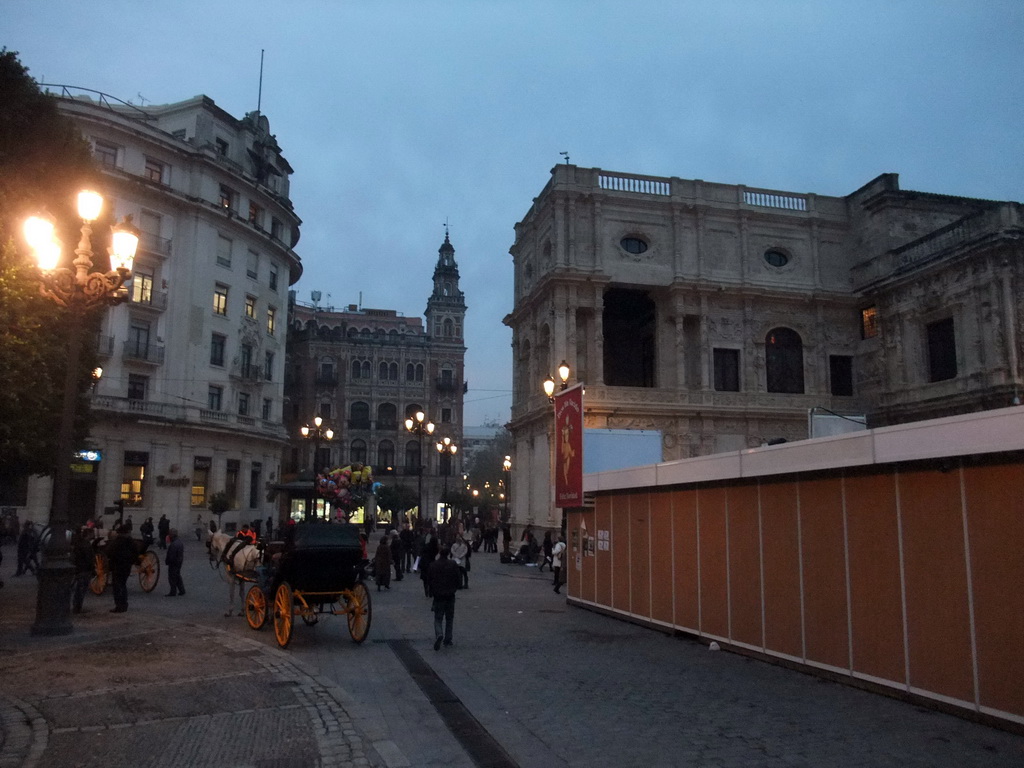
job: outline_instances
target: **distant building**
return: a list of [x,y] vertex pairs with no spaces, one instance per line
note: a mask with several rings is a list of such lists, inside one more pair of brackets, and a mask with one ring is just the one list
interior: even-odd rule
[[[90,399],[94,427],[73,475],[72,516],[76,523],[101,514],[120,499],[136,523],[164,514],[179,528],[192,524],[198,514],[209,520],[208,500],[213,492],[226,491],[232,502],[222,521],[228,525],[276,515],[276,503],[267,499],[267,485],[276,480],[287,435],[282,425],[287,289],[301,274],[301,262],[293,249],[298,240],[300,221],[289,198],[290,168],[264,116],[255,111],[237,120],[204,95],[174,104],[134,107],[102,94],[98,99],[76,96],[65,88],[57,104],[88,140],[102,174],[106,205],[118,219],[130,213],[142,233],[127,302],[105,313],[95,343],[103,373]],[[28,516],[45,520],[50,499],[49,480],[31,480],[25,498]]]
[[563,359],[586,385],[585,425],[590,428],[659,430],[664,461],[806,438],[810,411],[866,415],[870,427],[1004,406],[1020,400],[1024,209],[1022,205],[900,190],[896,174],[884,174],[844,198],[800,194],[673,178],[640,176],[559,164],[517,229],[514,246],[514,308],[504,321],[513,330],[513,513],[517,521],[557,527],[562,516],[553,507],[550,477],[552,413],[540,385]]
[[[420,439],[406,431],[405,419],[420,410],[436,426],[432,436],[423,439],[423,482],[424,510],[435,510],[446,480],[450,489],[458,487],[462,457],[444,458],[435,449],[436,442],[447,435],[461,448],[463,433],[463,396],[466,388],[464,330],[466,308],[453,248],[447,234],[439,250],[424,319],[401,316],[396,310],[363,308],[355,304],[340,308],[320,306],[319,299],[309,304],[297,301],[293,292],[289,306],[289,325],[285,423],[292,441],[284,466],[289,478],[304,473],[358,462],[372,465],[376,479],[385,484],[401,484],[416,490],[421,462]],[[321,442],[319,456],[313,458],[313,443],[300,437],[300,428],[319,415],[334,432],[333,440]],[[296,510],[304,502],[296,498]]]

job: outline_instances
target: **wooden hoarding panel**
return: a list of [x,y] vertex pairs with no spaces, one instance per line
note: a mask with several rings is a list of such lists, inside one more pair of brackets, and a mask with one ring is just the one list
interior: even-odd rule
[[675,604],[675,624],[683,629],[697,630],[699,626],[699,589],[697,523],[697,491],[693,489],[673,491],[671,495],[674,558]]
[[697,493],[699,536],[700,582],[700,632],[728,638],[728,600],[726,526],[726,490],[722,487],[701,488]]
[[764,594],[764,632],[766,649],[796,657],[802,657],[799,544],[796,487],[794,483],[763,483],[760,488],[761,498]]
[[629,509],[629,541],[630,553],[629,558],[630,578],[629,609],[631,613],[646,618],[651,617],[651,579],[650,556],[650,493],[634,493],[628,495]]
[[980,705],[1024,717],[1024,489],[1024,465],[1006,465],[971,467],[965,470],[965,480],[973,591],[975,630],[977,641]]
[[658,491],[651,494],[650,503],[651,547],[650,551],[651,573],[651,615],[654,620],[671,624],[673,620],[672,602],[673,596],[673,557],[672,494],[668,491]]
[[849,668],[848,624],[842,488],[842,481],[838,478],[803,481],[799,484],[803,578],[805,642],[807,659],[840,668]]
[[629,613],[631,604],[630,593],[632,589],[630,563],[631,531],[630,515],[631,495],[625,492],[614,496],[610,527],[603,545],[599,540],[599,546],[610,547],[610,567],[612,571],[611,587],[611,605],[614,609]]
[[610,551],[599,546],[602,534],[606,534],[610,531],[613,514],[613,505],[617,503],[618,496],[597,496],[595,528],[589,533],[593,540],[593,552],[594,566],[597,572],[595,598],[595,602],[601,605],[612,606],[612,564]]
[[729,604],[730,612],[731,639],[761,648],[763,644],[762,627],[762,603],[758,493],[757,484],[747,484],[730,488],[728,492],[728,532],[730,592]]
[[974,701],[973,677],[960,479],[960,472],[955,468],[949,471],[931,470],[904,471],[898,474],[906,595],[910,685],[962,700]]

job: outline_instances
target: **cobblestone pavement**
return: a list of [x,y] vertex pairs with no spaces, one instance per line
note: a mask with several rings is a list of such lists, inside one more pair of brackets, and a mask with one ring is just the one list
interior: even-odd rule
[[0,595],[0,767],[237,766],[241,768],[297,768],[309,766],[524,766],[882,766],[1024,766],[1024,737],[704,646],[567,605],[537,569],[498,564],[496,555],[475,555],[470,589],[458,595],[454,646],[434,652],[430,605],[415,574],[379,593],[372,586],[373,612],[370,639],[361,645],[352,644],[342,617],[327,617],[311,628],[298,621],[290,648],[279,651],[268,628],[254,633],[241,618],[223,616],[228,587],[206,566],[200,546],[191,541],[186,561],[186,598],[164,599],[164,583],[148,596],[131,583],[128,614],[108,614],[111,597],[90,597],[71,637],[33,639],[28,633],[34,609],[35,580],[9,578]]

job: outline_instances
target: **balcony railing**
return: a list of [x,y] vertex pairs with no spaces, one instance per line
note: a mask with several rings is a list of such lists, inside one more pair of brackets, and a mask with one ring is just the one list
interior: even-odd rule
[[165,310],[167,305],[167,292],[163,291],[150,291],[136,295],[129,292],[129,300],[132,307],[140,309],[148,309],[161,312]]
[[229,374],[232,378],[250,382],[260,382],[263,378],[263,372],[259,366],[252,364],[244,365],[240,364],[233,367]]
[[437,391],[442,392],[456,392],[461,386],[461,382],[451,379],[436,377],[435,384]]
[[333,387],[338,385],[338,376],[335,374],[328,374],[320,373],[316,375],[315,380],[316,385],[321,386],[329,386]]
[[130,360],[155,364],[162,364],[164,360],[165,348],[162,346],[134,341],[129,340],[124,342],[123,353],[124,358]]
[[157,254],[167,256],[171,255],[171,246],[172,242],[170,239],[164,238],[145,232],[140,232],[139,248]]
[[376,427],[378,431],[397,431],[398,427],[397,421],[377,420]]
[[350,429],[365,430],[371,430],[371,420],[355,420],[351,419],[347,421],[347,424]]

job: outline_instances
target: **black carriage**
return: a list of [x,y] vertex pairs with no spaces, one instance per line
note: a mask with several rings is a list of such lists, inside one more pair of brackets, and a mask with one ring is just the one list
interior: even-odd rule
[[358,527],[350,524],[315,522],[302,522],[294,526],[283,544],[269,546],[265,552],[263,564],[257,570],[254,583],[246,594],[245,611],[248,624],[255,629],[261,628],[268,618],[272,618],[276,640],[281,648],[286,647],[291,639],[294,616],[299,615],[307,625],[316,625],[321,615],[346,615],[349,634],[356,643],[362,643],[368,635],[371,618],[370,594],[362,582],[364,562]]
[[[147,593],[152,592],[158,584],[160,575],[160,560],[158,555],[150,549],[151,540],[132,539],[132,546],[136,557],[133,565],[132,572],[138,575],[140,585],[143,591]],[[95,595],[102,595],[111,581],[112,577],[106,551],[107,539],[100,539],[93,542],[95,554],[95,574],[90,581],[89,588]]]

